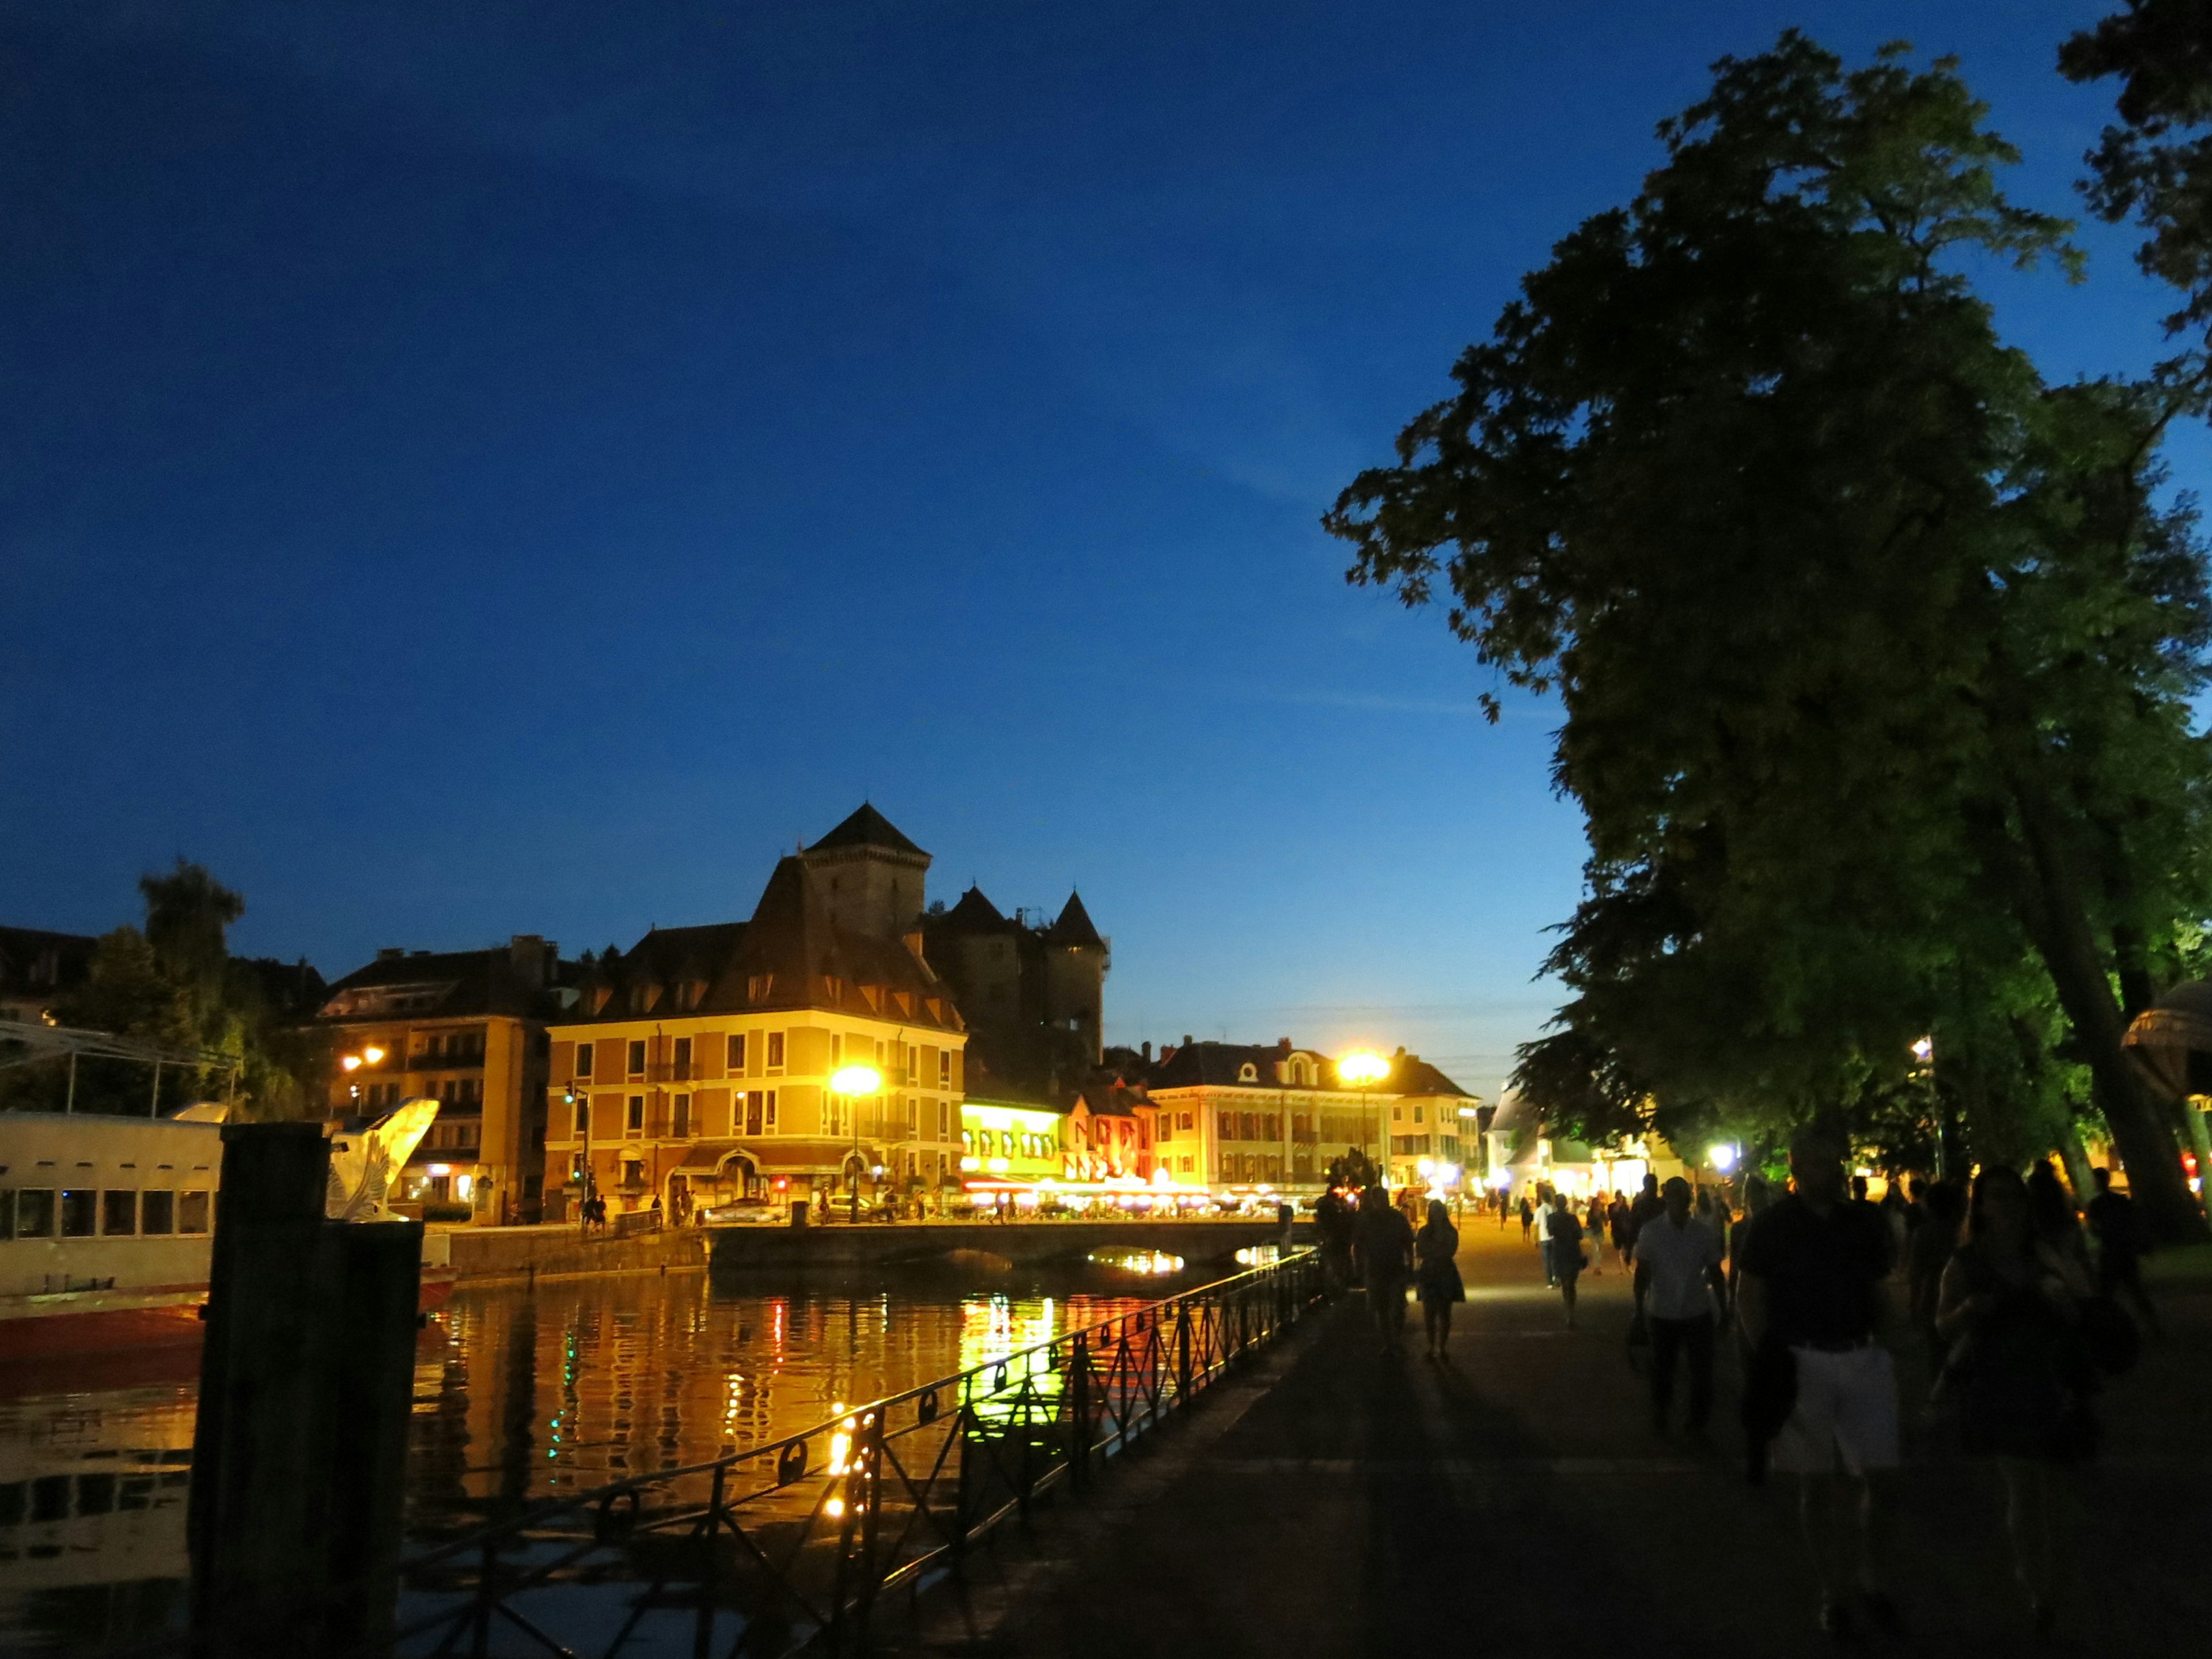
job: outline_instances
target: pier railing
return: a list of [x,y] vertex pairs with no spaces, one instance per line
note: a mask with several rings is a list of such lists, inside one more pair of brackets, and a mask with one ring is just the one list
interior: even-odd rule
[[394,1653],[410,1656],[680,1654],[775,1659],[814,1644],[832,1652],[858,1649],[882,1600],[957,1573],[963,1557],[996,1527],[1061,1486],[1075,1487],[1297,1321],[1323,1293],[1318,1257],[1304,1252],[1100,1322],[916,1389],[862,1406],[808,1431],[732,1455],[536,1504],[507,1522],[414,1553],[402,1564]]

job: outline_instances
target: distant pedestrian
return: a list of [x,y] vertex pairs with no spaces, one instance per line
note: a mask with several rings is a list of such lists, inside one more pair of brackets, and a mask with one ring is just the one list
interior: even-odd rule
[[1352,1275],[1353,1211],[1343,1191],[1333,1186],[1324,1192],[1316,1204],[1316,1220],[1324,1275],[1332,1290],[1342,1290],[1351,1285]]
[[2094,1446],[2094,1425],[2089,1402],[2096,1381],[2078,1330],[2080,1310],[2093,1289],[2084,1265],[2038,1236],[2029,1188],[2010,1167],[1985,1164],[1974,1181],[1966,1236],[1943,1273],[1936,1329],[1952,1348],[1942,1375],[1942,1390],[1958,1401],[1960,1437],[1966,1451],[1994,1459],[2003,1486],[2003,1519],[2013,1553],[2014,1577],[2027,1596],[2039,1640],[2049,1640],[2056,1625],[2056,1574],[2064,1553],[2055,1526],[2049,1466],[2086,1457]]
[[1689,1184],[1678,1176],[1667,1182],[1661,1191],[1665,1207],[1662,1215],[1639,1231],[1634,1253],[1636,1295],[1645,1324],[1650,1351],[1653,1427],[1662,1434],[1668,1429],[1677,1357],[1685,1360],[1690,1382],[1686,1426],[1693,1435],[1704,1433],[1711,1407],[1716,1322],[1714,1297],[1723,1292],[1722,1241],[1714,1228],[1693,1217]]
[[1577,1282],[1586,1261],[1582,1246],[1583,1231],[1571,1206],[1563,1199],[1555,1203],[1547,1226],[1554,1280],[1562,1295],[1567,1328],[1576,1328]]
[[2155,1334],[2163,1334],[2162,1322],[2145,1291],[2140,1275],[2140,1261],[2144,1244],[2138,1212],[2130,1196],[2112,1189],[2111,1170],[2099,1166],[2092,1176],[2098,1191],[2087,1206],[2089,1226],[2098,1243],[2097,1279],[2099,1289],[2116,1300],[2123,1297],[2133,1304],[2147,1327]]
[[1585,1237],[1591,1242],[1590,1265],[1589,1271],[1595,1275],[1601,1274],[1601,1263],[1605,1235],[1605,1210],[1601,1198],[1593,1193],[1582,1218]]
[[1754,1219],[1770,1206],[1774,1198],[1773,1188],[1763,1175],[1755,1172],[1747,1177],[1744,1185],[1745,1212],[1731,1224],[1728,1244],[1726,1277],[1726,1304],[1732,1312],[1738,1296],[1741,1262],[1747,1239]]
[[1546,1286],[1555,1289],[1558,1284],[1557,1257],[1552,1228],[1552,1219],[1558,1204],[1557,1195],[1545,1188],[1540,1191],[1534,1218],[1534,1230]]
[[1402,1349],[1407,1282],[1412,1267],[1413,1233],[1401,1212],[1391,1204],[1386,1190],[1378,1181],[1362,1190],[1355,1230],[1355,1245],[1359,1275],[1383,1352],[1396,1352]]
[[1425,1224],[1415,1237],[1418,1293],[1423,1305],[1429,1358],[1436,1360],[1446,1358],[1445,1346],[1449,1334],[1453,1304],[1465,1300],[1463,1284],[1455,1262],[1459,1236],[1440,1200],[1430,1201]]
[[1613,1194],[1607,1211],[1607,1231],[1619,1266],[1626,1272],[1629,1265],[1631,1213],[1625,1194],[1617,1190]]
[[1632,1252],[1636,1232],[1648,1221],[1663,1212],[1663,1203],[1659,1195],[1659,1182],[1656,1174],[1646,1172],[1637,1197],[1632,1200],[1630,1223],[1628,1230],[1630,1248]]
[[[1758,1218],[1747,1236],[1740,1284],[1739,1315],[1753,1352],[1746,1388],[1745,1415],[1757,1448],[1759,1431],[1779,1419],[1766,1451],[1773,1468],[1798,1476],[1801,1522],[1820,1590],[1820,1627],[1838,1640],[1855,1638],[1863,1618],[1885,1636],[1901,1635],[1904,1620],[1881,1583],[1875,1553],[1875,1475],[1899,1462],[1898,1405],[1893,1358],[1876,1338],[1883,1319],[1882,1284],[1890,1269],[1887,1231],[1870,1206],[1850,1200],[1845,1182],[1843,1139],[1822,1129],[1807,1129],[1793,1138],[1790,1153],[1795,1190]],[[1786,1417],[1773,1408],[1782,1377],[1794,1377],[1794,1399]]]
[[1534,1207],[1528,1194],[1524,1192],[1519,1202],[1518,1208],[1522,1233],[1524,1244],[1529,1243],[1532,1237],[1534,1222]]
[[1940,1367],[1945,1347],[1936,1328],[1942,1277],[1960,1239],[1966,1215],[1965,1194],[1950,1182],[1936,1182],[1920,1188],[1921,1221],[1908,1234],[1905,1279],[1910,1325],[1926,1345],[1931,1360]]

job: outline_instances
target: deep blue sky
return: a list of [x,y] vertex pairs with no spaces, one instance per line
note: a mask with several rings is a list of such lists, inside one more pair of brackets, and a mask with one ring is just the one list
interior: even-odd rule
[[[133,916],[137,873],[187,854],[247,894],[234,946],[347,970],[381,944],[458,948],[536,930],[573,949],[748,911],[776,854],[869,797],[937,857],[933,893],[1055,907],[1075,882],[1115,947],[1109,1036],[1408,1043],[1487,1094],[1553,1003],[1530,976],[1578,888],[1579,819],[1547,791],[1548,716],[1526,702],[1492,729],[1474,711],[1486,681],[1440,624],[1346,586],[1317,514],[1425,402],[1527,269],[1583,215],[1626,199],[1657,155],[1652,124],[1698,96],[1717,54],[1760,49],[1790,22],[1856,56],[1895,35],[1956,53],[2027,155],[2015,192],[2061,211],[2110,96],[2056,78],[2054,46],[2099,4],[1042,3],[606,4],[598,0],[0,6],[0,921],[94,931]],[[2126,234],[2092,228],[2093,282],[2003,278],[2004,325],[2060,376],[2147,363],[2166,301],[2132,271]]]

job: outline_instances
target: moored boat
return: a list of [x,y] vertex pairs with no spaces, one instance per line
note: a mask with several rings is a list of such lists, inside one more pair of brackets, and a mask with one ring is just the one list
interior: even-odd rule
[[[221,1109],[194,1108],[174,1118],[147,1119],[88,1114],[0,1113],[0,1365],[153,1348],[195,1346],[201,1341],[222,1164]],[[433,1252],[444,1240],[427,1237],[419,1304],[428,1312],[450,1297],[456,1276]],[[352,1188],[332,1193],[332,1214],[365,1219],[378,1206]],[[429,1115],[410,1107],[408,1150]],[[355,1139],[376,1144],[376,1126]]]

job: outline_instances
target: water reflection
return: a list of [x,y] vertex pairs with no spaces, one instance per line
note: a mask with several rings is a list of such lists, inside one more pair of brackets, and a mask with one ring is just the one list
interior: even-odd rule
[[[855,1404],[977,1366],[1217,1275],[1197,1268],[1137,1281],[1114,1269],[1013,1270],[997,1261],[847,1279],[811,1274],[800,1288],[685,1274],[591,1279],[458,1294],[434,1319],[418,1349],[409,1491],[411,1525],[430,1534],[514,1510],[527,1500],[726,1455],[817,1425]],[[0,1646],[90,1651],[161,1631],[181,1615],[185,1571],[183,1515],[197,1389],[191,1362],[171,1359],[153,1372],[31,1376],[0,1370]]]

